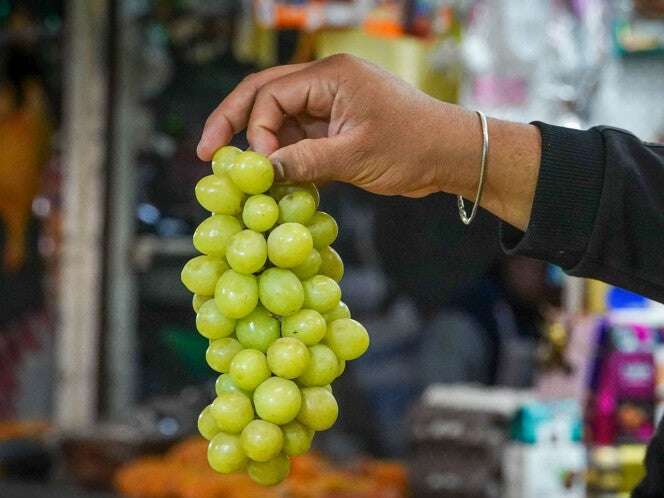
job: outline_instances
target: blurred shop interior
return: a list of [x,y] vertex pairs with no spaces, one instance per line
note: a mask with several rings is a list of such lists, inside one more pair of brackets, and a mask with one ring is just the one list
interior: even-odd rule
[[[628,129],[644,140],[664,142],[664,1],[650,0],[245,0],[0,0],[0,497],[210,498],[255,496],[245,482],[219,476],[206,468],[205,441],[196,434],[196,414],[213,398],[216,375],[203,361],[208,341],[196,333],[190,295],[180,283],[180,269],[195,253],[191,234],[206,215],[193,196],[194,185],[211,167],[195,158],[195,147],[208,112],[248,74],[273,65],[308,61],[344,51],[371,60],[436,98],[483,110],[490,116],[584,128],[600,124]],[[339,220],[340,234],[335,246],[345,261],[344,300],[371,333],[372,346],[333,386],[342,411],[335,427],[316,440],[315,452],[301,458],[280,490],[261,490],[261,497],[371,498],[404,497],[530,498],[626,497],[642,476],[645,447],[664,408],[664,306],[618,288],[566,276],[560,269],[535,260],[504,256],[498,242],[498,221],[485,211],[469,228],[459,222],[454,198],[442,193],[419,199],[379,197],[340,183],[321,188],[321,207]],[[240,133],[232,144],[246,149],[246,138]]]

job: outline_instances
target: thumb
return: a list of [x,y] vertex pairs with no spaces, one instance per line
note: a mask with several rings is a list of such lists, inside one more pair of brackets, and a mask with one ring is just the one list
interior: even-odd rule
[[281,180],[287,180],[295,183],[312,182],[324,182],[338,180],[343,180],[344,165],[343,161],[344,153],[348,148],[347,140],[340,135],[333,137],[314,139],[304,139],[279,149],[269,156],[270,160],[276,165],[277,176],[282,176]]

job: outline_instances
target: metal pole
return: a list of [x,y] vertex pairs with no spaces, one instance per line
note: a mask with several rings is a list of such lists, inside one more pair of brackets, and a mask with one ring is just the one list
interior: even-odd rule
[[113,89],[112,134],[108,203],[107,306],[105,349],[107,356],[105,390],[108,412],[111,417],[121,416],[130,410],[135,400],[137,372],[137,296],[136,281],[130,258],[134,242],[134,217],[136,202],[136,178],[134,165],[137,133],[135,116],[138,103],[138,92],[137,78],[140,73],[140,34],[135,20],[127,11],[128,1],[118,1],[116,9],[116,42],[113,55],[115,76]]
[[101,299],[100,294],[102,271],[102,238],[103,234],[105,141],[107,133],[107,89],[106,50],[109,0],[73,0],[67,3],[67,36],[65,82],[65,128],[63,166],[64,173],[63,192],[63,240],[59,297],[59,323],[56,342],[57,383],[55,397],[55,421],[60,429],[73,430],[94,424],[97,412],[99,343]]

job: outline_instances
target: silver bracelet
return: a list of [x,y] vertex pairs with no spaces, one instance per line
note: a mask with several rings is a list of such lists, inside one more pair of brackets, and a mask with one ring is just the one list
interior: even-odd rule
[[469,225],[475,217],[480,203],[486,178],[486,171],[489,149],[489,136],[487,119],[484,113],[480,111],[476,111],[476,112],[480,119],[483,139],[480,175],[478,188],[470,215],[468,215],[465,209],[464,198],[460,195],[458,195],[457,200],[459,215],[462,221],[465,225]]

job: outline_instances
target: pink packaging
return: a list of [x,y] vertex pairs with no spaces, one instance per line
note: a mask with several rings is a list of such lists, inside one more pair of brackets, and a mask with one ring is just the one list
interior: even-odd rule
[[619,325],[607,323],[600,334],[600,354],[598,355],[591,385],[594,392],[590,400],[588,417],[591,439],[594,444],[602,445],[647,442],[654,433],[655,386],[656,382],[654,358],[655,330],[641,325]]

